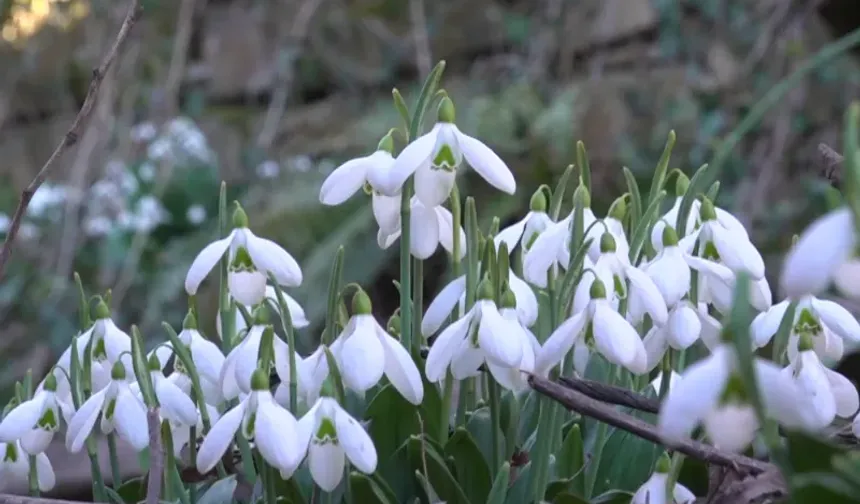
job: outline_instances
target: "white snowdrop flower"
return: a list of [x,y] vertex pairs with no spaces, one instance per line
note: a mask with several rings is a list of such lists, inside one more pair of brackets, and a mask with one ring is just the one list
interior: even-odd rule
[[497,252],[502,243],[506,244],[510,253],[520,244],[524,252],[528,250],[537,236],[554,223],[546,212],[548,205],[546,194],[541,188],[533,194],[530,203],[530,210],[522,219],[499,231],[494,240]]
[[[676,227],[680,211],[680,207],[685,193],[689,184],[689,180],[684,176],[685,181],[678,180],[677,184],[681,185],[680,189],[676,184],[676,196],[672,207],[656,221],[652,228],[650,238],[654,250],[658,252],[662,250],[664,246],[663,239],[663,231],[666,226]],[[682,237],[693,235],[699,222],[700,206],[700,202],[694,198],[690,210]],[[721,209],[715,209],[720,213],[725,212]]]
[[[197,420],[194,425],[190,425],[169,421],[174,448],[174,457],[181,458],[184,447],[188,445],[191,440],[191,430],[193,426],[197,434],[204,433],[204,425],[202,413],[198,409],[197,414]],[[210,425],[214,425],[220,418],[220,414],[217,408],[209,404],[205,404],[206,409],[210,423]]]
[[154,163],[150,161],[143,161],[138,168],[138,177],[145,182],[150,182],[154,180],[157,169]]
[[[662,371],[657,374],[654,380],[649,383],[651,387],[655,393],[659,394],[662,386],[663,373]],[[679,374],[673,369],[671,372],[669,382],[669,390],[675,387],[680,379],[681,379],[681,375]]]
[[667,307],[673,307],[689,294],[691,283],[691,270],[685,259],[684,254],[678,244],[678,237],[673,227],[664,224],[661,239],[661,248],[654,259],[643,268],[652,280],[663,297]]
[[188,394],[177,385],[174,380],[170,380],[163,375],[162,367],[156,356],[152,355],[149,359],[148,366],[153,389],[159,404],[161,417],[171,422],[183,425],[194,425],[197,421],[198,412],[197,407]]
[[[470,375],[485,361],[501,368],[519,368],[523,361],[523,349],[527,336],[522,327],[517,321],[507,319],[500,314],[499,309],[493,299],[493,289],[488,280],[483,280],[478,288],[478,299],[472,308],[462,317],[442,331],[431,346],[425,365],[425,375],[430,382],[438,382],[444,378],[449,367],[455,378],[460,379]],[[512,295],[506,294],[506,298],[513,299]]]
[[372,474],[376,469],[378,460],[376,451],[371,438],[359,422],[330,397],[320,397],[314,405],[298,422],[299,441],[302,455],[307,451],[308,465],[313,480],[323,491],[330,492],[336,488],[343,476],[347,458],[354,468],[366,474]]
[[607,216],[602,219],[584,223],[586,232],[585,240],[592,240],[591,244],[588,250],[589,259],[596,262],[601,255],[602,237],[607,234],[612,237],[615,245],[615,250],[618,256],[623,258],[624,262],[629,262],[629,244],[625,235],[622,221],[626,213],[626,203],[624,197],[620,197],[614,201],[608,212]]
[[199,204],[194,204],[189,207],[186,213],[186,218],[188,222],[194,225],[199,225],[205,220],[207,216],[205,208]]
[[439,105],[438,122],[430,131],[407,145],[395,160],[381,192],[392,196],[399,193],[403,185],[410,176],[414,174],[415,193],[420,201],[428,208],[433,208],[443,203],[449,196],[456,179],[456,171],[464,159],[483,178],[491,185],[508,194],[514,194],[516,190],[516,182],[513,175],[507,166],[496,153],[480,141],[461,132],[454,122],[455,116],[453,103],[445,96]]
[[100,300],[94,311],[95,321],[92,330],[92,380],[93,390],[99,390],[109,383],[112,366],[119,362],[123,364],[126,374],[133,374],[133,368],[131,360],[131,338],[127,333],[118,328],[111,318],[110,311],[104,302]]
[[[617,251],[615,239],[611,233],[605,231],[599,240],[600,253],[590,273],[597,276],[604,285],[610,285],[614,287],[612,294],[619,299],[635,298],[637,303],[637,310],[650,315],[655,325],[662,326],[667,322],[668,316],[667,306],[660,291],[652,279],[644,272],[630,264],[627,255],[621,254]],[[572,309],[573,313],[579,313],[586,309],[591,300],[590,295],[591,283],[580,281],[575,291]]]
[[558,327],[544,343],[536,360],[535,369],[538,374],[545,374],[563,359],[576,344],[574,362],[577,372],[583,373],[589,357],[589,352],[594,348],[610,362],[624,367],[636,374],[645,373],[646,351],[640,336],[627,320],[618,313],[608,299],[605,284],[598,278],[594,278],[590,284],[589,301],[583,310],[575,313]]
[[[759,427],[755,412],[746,399],[747,395],[744,383],[737,371],[737,359],[731,344],[723,344],[713,350],[711,354],[687,368],[679,381],[671,390],[662,404],[658,418],[658,429],[665,442],[670,445],[689,437],[694,428],[701,423],[708,437],[716,447],[732,452],[740,452],[752,442]],[[756,358],[754,362],[756,378],[768,416],[789,427],[807,427],[812,423],[805,405],[798,403],[799,393],[795,384],[782,373],[780,368],[771,362]]]
[[631,504],[692,504],[696,498],[694,494],[687,488],[679,483],[675,483],[671,497],[667,495],[668,478],[671,468],[671,462],[668,456],[664,452],[658,460],[654,471],[650,477],[635,493],[632,498]]
[[7,214],[0,212],[0,233],[6,233],[8,230],[11,223],[11,220]]
[[135,205],[135,211],[132,218],[133,222],[133,228],[139,231],[150,232],[167,219],[166,213],[160,201],[151,195],[147,195],[140,198]]
[[352,302],[352,315],[347,325],[331,346],[331,353],[335,357],[345,386],[361,394],[377,384],[384,374],[406,401],[416,405],[422,403],[424,390],[420,373],[408,351],[377,322],[372,313],[371,301],[363,290],[359,290],[354,296]]
[[249,229],[247,216],[237,201],[233,216],[234,229],[227,237],[216,241],[206,246],[196,257],[189,268],[185,282],[186,292],[190,295],[195,295],[202,281],[229,249],[231,262],[228,280],[231,295],[244,304],[255,305],[261,301],[265,295],[266,278],[270,272],[274,275],[279,284],[286,286],[299,286],[302,281],[302,272],[297,262],[289,253],[273,241],[258,237]]
[[101,416],[101,431],[106,434],[116,431],[120,438],[127,442],[137,451],[141,451],[148,446],[148,429],[146,415],[146,407],[131,389],[126,378],[126,372],[121,363],[113,365],[110,384],[88,398],[75,413],[68,425],[66,440],[66,448],[74,454],[80,451],[92,431],[97,419]]
[[108,218],[104,216],[94,216],[96,217],[85,218],[83,224],[84,231],[88,236],[97,237],[107,235],[114,227],[114,223]]
[[847,418],[854,416],[860,406],[860,398],[856,389],[850,381],[840,374],[825,367],[820,360],[813,348],[813,336],[807,331],[800,335],[798,348],[799,352],[795,360],[787,367],[783,369],[783,373],[793,379],[801,394],[800,399],[805,401],[810,413],[810,418],[814,420],[808,427],[815,429],[822,429],[832,423],[836,416]]
[[[819,299],[813,296],[802,296],[797,303],[787,349],[789,360],[793,362],[796,357],[799,335],[808,332],[813,342],[813,348],[820,358],[838,360],[843,356],[845,342],[852,343],[860,342],[860,324],[849,311],[836,302]],[[755,346],[762,347],[767,345],[778,330],[789,306],[791,300],[784,300],[756,317],[751,326],[751,332]]]
[[63,352],[51,370],[40,383],[37,388],[37,391],[43,389],[50,378],[56,381],[57,387],[56,389],[59,396],[65,396],[69,394],[71,390],[69,382],[69,377],[71,374],[71,362],[73,347],[77,350],[78,363],[83,363],[87,345],[91,338],[94,326],[90,326],[87,330],[81,332],[72,338],[72,342]]
[[660,363],[668,349],[685,350],[694,344],[699,338],[702,331],[702,320],[690,301],[681,301],[673,307],[669,313],[668,322],[662,326],[653,326],[646,334],[643,341],[647,357],[647,371],[651,371]]
[[[282,292],[288,309],[293,327],[299,329],[309,326],[310,322],[303,307],[291,296],[287,292]],[[267,285],[265,289],[265,298],[268,302],[269,306],[275,313],[279,313],[279,307],[277,293],[273,286]],[[237,334],[248,328],[248,327],[237,306],[234,311],[235,333]],[[219,312],[216,316],[216,330],[219,336],[222,337],[221,317]],[[250,313],[253,309],[253,306],[245,305],[245,307]]]
[[[462,275],[449,283],[438,293],[428,307],[422,319],[422,334],[425,338],[436,333],[459,304],[462,313],[465,303],[466,276]],[[531,327],[537,322],[538,312],[538,303],[537,298],[530,286],[515,274],[513,270],[509,270],[508,285],[516,300],[516,313],[521,324],[526,327]]]
[[734,216],[725,211],[718,211],[710,200],[706,196],[702,201],[700,208],[701,226],[692,234],[684,239],[685,243],[692,244],[694,239],[698,244],[699,249],[696,255],[708,258],[714,258],[723,264],[734,273],[745,271],[750,275],[753,281],[763,279],[765,270],[764,263],[760,253],[751,242],[748,235],[743,227]]
[[[685,253],[684,258],[689,266],[699,272],[699,301],[711,304],[722,313],[726,313],[731,309],[736,278],[736,274],[725,265],[715,261],[691,255]],[[760,312],[768,310],[772,305],[772,293],[765,277],[758,280],[750,280],[750,302],[753,308]]]
[[269,390],[268,374],[263,370],[257,370],[253,373],[251,393],[236,406],[228,411],[215,423],[207,434],[199,448],[197,456],[197,469],[202,474],[209,472],[218,462],[232,444],[235,434],[241,429],[241,435],[249,440],[253,440],[255,446],[265,460],[288,478],[297,469],[305,455],[306,445],[302,444],[299,424],[291,413],[276,403]]
[[278,162],[271,160],[266,160],[259,164],[256,168],[256,172],[258,177],[265,179],[270,179],[274,178],[278,176],[280,172],[280,166]]
[[139,142],[141,143],[151,141],[157,134],[157,129],[154,123],[150,121],[144,122],[136,125],[132,128],[130,133],[131,139],[135,142]]
[[[324,345],[320,345],[312,354],[305,358],[297,358],[297,374],[298,381],[296,385],[297,393],[297,403],[312,406],[320,396],[325,381],[329,374],[329,368]],[[274,394],[275,400],[280,404],[286,407],[290,402],[290,386],[289,375],[280,376],[281,382],[277,387]]]
[[[535,239],[525,256],[523,267],[523,276],[526,281],[541,288],[547,288],[547,278],[550,273],[556,273],[559,268],[566,270],[570,261],[571,255],[569,247],[572,229],[573,213],[561,221],[551,224],[541,233]],[[591,209],[586,207],[584,211],[584,229],[588,229],[590,225],[596,221]],[[592,260],[587,254],[584,258],[583,267],[587,269],[593,266]]]
[[797,298],[807,294],[818,294],[825,290],[833,280],[847,294],[857,293],[860,276],[857,266],[845,266],[854,254],[857,241],[853,215],[849,207],[842,207],[821,217],[808,226],[788,253],[783,264],[780,282],[789,297]]
[[[442,206],[430,207],[426,206],[414,195],[411,201],[410,224],[412,230],[410,238],[410,254],[419,259],[427,259],[434,253],[440,244],[447,251],[453,254],[453,217],[450,211]],[[378,244],[383,251],[394,244],[401,235],[401,220],[398,205],[393,227],[386,229],[380,226],[377,237]],[[461,225],[459,230],[460,238],[460,260],[466,255],[466,235]]]
[[[0,442],[0,493],[25,494],[29,488],[29,478],[30,464],[28,456],[23,451],[20,445],[17,441],[6,443]],[[47,455],[40,453],[36,455],[36,472],[39,491],[48,492],[54,488],[56,481],[54,470]]]
[[26,453],[34,455],[44,452],[47,448],[60,426],[61,413],[60,402],[56,395],[57,381],[53,374],[49,374],[41,390],[37,390],[32,399],[23,402],[11,410],[0,423],[0,443],[10,443],[20,440],[21,446]]

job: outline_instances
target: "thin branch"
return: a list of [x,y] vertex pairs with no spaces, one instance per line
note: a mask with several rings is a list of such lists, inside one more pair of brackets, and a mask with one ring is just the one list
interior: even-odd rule
[[624,430],[653,443],[663,445],[697,459],[721,466],[746,468],[755,473],[764,472],[774,467],[772,464],[741,455],[722,451],[714,447],[691,439],[678,442],[671,446],[666,444],[653,425],[617,410],[613,407],[555,382],[532,374],[528,380],[533,389],[559,402],[569,410],[591,417],[617,428]]
[[160,499],[162,483],[162,476],[164,469],[164,454],[161,437],[161,423],[158,408],[151,408],[147,414],[147,424],[149,431],[149,441],[150,461],[149,474],[147,483],[146,504],[158,504]]
[[415,40],[416,62],[416,66],[422,78],[426,77],[432,69],[432,59],[425,12],[425,6],[423,0],[410,0],[410,16],[413,27],[413,32]]
[[12,246],[17,235],[27,209],[34,194],[47,178],[60,158],[70,147],[74,146],[82,135],[96,103],[102,82],[110,67],[117,58],[134,25],[142,14],[143,10],[139,0],[131,0],[131,4],[114,43],[99,66],[92,71],[92,78],[84,102],[67,133],[37,174],[27,187],[21,192],[21,198],[12,218],[9,228],[0,253],[0,279],[2,279],[5,267],[11,255]]
[[603,384],[597,381],[581,379],[569,377],[560,377],[559,381],[566,387],[574,390],[599,401],[616,405],[625,406],[637,410],[649,413],[656,414],[659,412],[660,404],[659,399],[645,396],[625,388]]
[[45,498],[6,494],[0,494],[0,504],[82,504],[82,501],[75,501],[60,499]]

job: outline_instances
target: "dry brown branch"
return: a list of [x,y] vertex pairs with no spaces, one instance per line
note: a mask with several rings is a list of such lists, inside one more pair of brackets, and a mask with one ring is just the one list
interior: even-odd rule
[[[532,375],[528,379],[532,388],[540,393],[557,401],[568,409],[593,418],[612,426],[626,431],[656,444],[666,445],[653,425],[617,410],[613,407],[548,379]],[[722,451],[712,446],[693,440],[686,440],[667,447],[689,456],[712,464],[730,467],[745,468],[754,473],[760,473],[775,468],[772,464],[741,455]]]
[[150,468],[147,483],[146,500],[146,504],[158,504],[161,493],[163,468],[164,466],[164,455],[161,437],[161,424],[158,408],[150,408],[147,414],[147,424],[149,432]]
[[118,56],[133,27],[143,12],[140,0],[131,0],[128,12],[122,23],[121,27],[113,44],[98,67],[93,69],[91,81],[82,106],[64,137],[27,187],[22,191],[20,200],[16,208],[0,253],[0,279],[2,279],[6,264],[11,256],[12,247],[31,199],[35,193],[48,177],[58,161],[69,148],[75,145],[83,133],[97,101],[101,85],[109,69]]
[[640,411],[655,414],[659,411],[660,403],[658,399],[647,397],[625,388],[603,384],[596,381],[565,377],[560,377],[559,380],[564,386],[586,395],[594,399],[607,403],[624,406]]
[[833,186],[838,188],[841,184],[842,174],[842,164],[844,157],[839,153],[824,143],[818,145],[818,165],[817,169],[819,174],[828,180]]
[[[166,118],[172,117],[177,113],[179,100],[179,92],[181,83],[186,71],[189,43],[190,45],[193,29],[194,14],[198,6],[198,0],[182,0],[177,21],[177,25],[169,68],[164,88],[165,112]],[[204,8],[207,0],[200,0],[200,8]]]
[[5,494],[0,494],[0,504],[82,504],[82,501],[73,501],[61,499],[44,498]]

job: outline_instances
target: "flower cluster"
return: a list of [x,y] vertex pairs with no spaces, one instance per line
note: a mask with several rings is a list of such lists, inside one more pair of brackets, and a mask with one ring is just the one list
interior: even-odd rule
[[[374,153],[342,163],[321,185],[320,202],[340,206],[361,189],[370,196],[380,248],[388,248],[401,237],[401,306],[383,326],[376,318],[369,295],[358,285],[333,283],[327,322],[317,349],[303,357],[296,349],[295,330],[312,326],[298,302],[284,292],[303,283],[302,267],[285,248],[252,232],[246,212],[236,202],[230,231],[201,250],[188,268],[184,288],[191,299],[219,264],[223,277],[217,324],[220,345],[201,334],[193,300],[180,332],[144,355],[136,328],[127,333],[113,321],[108,301],[99,297],[88,321],[48,375],[30,392],[25,386],[0,423],[0,491],[49,490],[55,480],[45,452],[55,433],[64,432],[67,450],[93,452],[95,424],[111,441],[119,438],[140,452],[150,444],[150,417],[157,413],[173,459],[185,458],[202,476],[223,465],[225,453],[258,454],[257,469],[266,478],[291,479],[304,463],[317,487],[331,493],[341,484],[347,464],[365,475],[375,472],[380,461],[366,424],[346,398],[370,396],[389,384],[407,403],[421,407],[429,386],[442,401],[440,443],[485,401],[497,423],[501,393],[515,401],[530,393],[530,377],[587,376],[599,366],[609,370],[606,379],[645,394],[657,392],[662,402],[656,428],[668,447],[687,438],[701,425],[705,440],[721,450],[738,453],[749,447],[765,423],[774,421],[787,428],[820,431],[837,419],[856,416],[860,401],[856,387],[827,365],[843,356],[846,346],[860,341],[860,323],[842,306],[819,296],[832,279],[845,293],[854,294],[854,221],[849,210],[839,210],[811,226],[788,256],[781,280],[790,298],[774,304],[762,256],[734,215],[715,204],[716,192],[693,188],[686,174],[660,166],[647,202],[634,187],[614,201],[605,213],[592,210],[588,173],[581,167],[571,206],[562,201],[571,168],[555,190],[542,186],[532,195],[528,213],[503,228],[497,219],[487,232],[479,227],[474,198],[461,202],[456,186],[461,167],[468,165],[490,185],[509,195],[517,192],[513,173],[497,153],[456,127],[453,101],[441,92],[436,125],[395,152],[396,128],[383,137]],[[653,476],[631,497],[634,503],[692,502],[692,492],[672,479],[668,456],[655,461]],[[422,291],[421,263],[440,248],[448,252],[455,275],[427,306],[409,290]],[[536,439],[557,440],[556,411],[542,409]],[[535,448],[533,475],[540,496],[546,484],[541,448]],[[498,425],[494,426],[491,472],[503,468]],[[449,415],[455,387],[475,386],[463,399],[457,415]],[[747,343],[751,353],[771,344],[776,350],[771,360],[744,357]],[[662,206],[667,181],[673,181],[673,200]],[[755,313],[746,320],[736,313],[739,306]],[[701,356],[685,367],[686,356]]]

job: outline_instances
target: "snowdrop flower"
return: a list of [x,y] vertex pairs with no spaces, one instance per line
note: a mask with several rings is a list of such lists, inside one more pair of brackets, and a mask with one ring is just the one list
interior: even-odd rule
[[813,340],[810,332],[806,332],[801,335],[798,348],[799,353],[791,365],[782,371],[795,382],[801,394],[801,398],[807,401],[807,407],[813,420],[809,427],[815,429],[822,429],[832,423],[836,416],[847,418],[853,416],[860,406],[860,398],[856,389],[850,381],[840,374],[825,367],[821,362],[813,347]]
[[669,313],[668,322],[662,326],[653,326],[646,334],[643,341],[647,356],[647,372],[653,370],[661,361],[668,349],[685,350],[694,344],[699,338],[702,331],[702,321],[696,310],[689,301],[681,301],[674,306]]
[[[196,318],[190,310],[185,317],[182,331],[178,334],[178,338],[188,349],[190,356],[201,383],[206,402],[217,405],[221,400],[220,388],[219,384],[222,369],[226,360],[224,355],[216,344],[208,340],[198,331]],[[187,394],[191,384],[190,379],[180,360],[176,359],[174,363],[174,372],[167,379],[172,381]],[[163,367],[173,350],[172,348],[168,347],[170,351],[164,358],[159,360]],[[185,389],[186,381],[189,388]]]
[[[478,287],[478,299],[474,305],[464,316],[444,329],[431,346],[425,365],[425,375],[430,382],[438,382],[445,377],[446,371],[449,367],[455,378],[460,379],[472,375],[485,360],[492,373],[493,368],[490,364],[499,368],[519,368],[523,361],[524,342],[528,342],[526,333],[517,321],[504,318],[493,300],[493,288],[489,281],[484,279]],[[506,292],[505,299],[508,303],[515,298]],[[503,308],[510,307],[506,304]]]
[[197,470],[202,474],[209,472],[218,462],[230,446],[237,431],[241,428],[241,433],[247,440],[253,440],[262,457],[288,479],[298,467],[304,457],[305,449],[300,440],[299,425],[291,413],[277,404],[269,391],[268,373],[263,370],[257,370],[253,373],[251,393],[236,406],[225,413],[213,426],[200,445],[197,456]]
[[586,233],[585,240],[592,240],[591,244],[588,251],[589,258],[594,261],[598,260],[602,253],[601,247],[603,235],[607,234],[611,236],[615,243],[615,247],[618,256],[622,258],[625,262],[629,262],[629,244],[625,235],[622,221],[626,213],[626,204],[625,197],[623,196],[614,201],[604,219],[588,221],[587,217],[584,220]]
[[[320,396],[324,383],[329,374],[329,368],[324,345],[320,345],[312,354],[305,358],[297,358],[297,373],[298,381],[296,385],[297,403],[312,406]],[[290,404],[290,383],[288,375],[280,376],[281,382],[276,388],[274,395],[275,400],[280,404],[286,407]]]
[[248,218],[241,206],[236,201],[233,216],[233,229],[229,235],[206,246],[196,257],[189,268],[185,282],[186,292],[190,295],[195,295],[202,281],[229,249],[230,265],[228,276],[228,285],[232,296],[244,305],[255,305],[264,299],[267,274],[272,273],[280,284],[286,286],[299,286],[302,281],[302,272],[297,262],[289,253],[273,241],[256,236],[248,227]]
[[[294,329],[300,329],[309,326],[310,322],[303,307],[291,296],[285,292],[283,293]],[[267,285],[265,289],[265,299],[274,312],[279,313],[279,307],[276,290],[273,286]],[[248,329],[246,322],[237,306],[234,311],[235,330],[235,334],[239,334],[244,330]],[[220,338],[223,337],[222,332],[220,310],[216,315],[216,330]],[[246,310],[253,312],[253,306],[245,305]]]
[[547,197],[544,190],[540,189],[533,194],[530,203],[530,211],[526,214],[524,218],[501,230],[494,239],[495,245],[497,251],[502,243],[506,244],[509,252],[511,252],[520,244],[525,252],[530,246],[539,234],[548,228],[553,222],[546,212],[548,205]]
[[174,381],[167,378],[163,375],[160,363],[154,355],[149,358],[148,366],[154,391],[160,407],[161,416],[171,422],[183,425],[195,425],[197,421],[198,411],[194,402]]
[[795,298],[808,294],[818,294],[827,288],[833,280],[845,294],[857,297],[860,280],[860,264],[852,260],[857,241],[853,215],[849,207],[842,207],[823,216],[812,223],[803,233],[787,255],[784,263],[780,281],[788,296]]
[[[659,393],[661,389],[662,385],[663,374],[661,370],[657,375],[654,380],[651,381],[650,385],[655,393]],[[673,369],[671,372],[669,382],[669,390],[675,387],[680,379],[681,379],[681,375],[679,374]]]
[[[842,357],[844,350],[844,342],[855,343],[860,342],[860,324],[844,307],[832,301],[819,299],[812,296],[804,296],[798,302],[796,307],[787,349],[789,361],[793,362],[798,354],[798,343],[800,334],[808,333],[812,340],[813,349],[820,358],[837,360]],[[789,306],[791,300],[784,300],[756,317],[751,326],[751,332],[755,346],[760,347],[767,345],[778,330]]]
[[417,405],[423,401],[423,384],[420,373],[412,358],[405,348],[383,328],[379,324],[373,316],[371,302],[367,294],[361,289],[353,296],[352,305],[353,314],[346,327],[331,346],[331,351],[337,362],[345,386],[361,394],[377,384],[384,374],[402,396],[411,403]]
[[671,498],[666,495],[667,491],[669,473],[671,469],[671,462],[668,456],[664,452],[658,460],[654,472],[646,482],[637,490],[632,499],[631,504],[692,504],[696,498],[694,494],[687,488],[679,483],[675,483]]
[[[430,304],[422,320],[422,335],[426,337],[436,333],[459,304],[462,312],[465,305],[466,276],[462,275],[452,281],[441,290]],[[516,275],[513,270],[509,270],[508,285],[516,299],[516,310],[517,318],[524,327],[531,327],[537,322],[538,312],[538,303],[537,298],[530,286]]]
[[[736,275],[730,268],[718,262],[684,253],[684,258],[688,265],[699,272],[699,300],[711,304],[722,313],[727,313],[732,306]],[[765,277],[750,281],[750,302],[753,308],[760,312],[765,311],[772,306],[772,293]]]
[[302,455],[307,452],[308,464],[313,481],[324,491],[331,492],[337,487],[343,477],[346,458],[357,469],[366,474],[372,474],[376,469],[378,460],[376,450],[370,437],[358,421],[351,416],[331,397],[320,397],[314,405],[298,422],[299,441]]
[[109,383],[112,366],[119,362],[125,367],[126,374],[134,373],[131,361],[131,338],[127,333],[118,328],[111,318],[109,309],[104,302],[100,300],[94,311],[95,321],[92,332],[92,382],[93,390],[100,390]]
[[[652,228],[650,237],[652,245],[655,251],[660,252],[664,246],[663,239],[663,231],[666,226],[676,227],[680,211],[680,207],[684,196],[689,188],[690,181],[687,176],[678,170],[673,172],[677,175],[675,186],[675,198],[672,207],[663,215],[659,218]],[[683,230],[683,236],[688,236],[693,234],[699,222],[700,208],[701,204],[698,199],[693,199],[691,203],[691,208],[687,218],[686,224]],[[715,211],[721,214],[725,211],[716,207]]]
[[605,284],[598,277],[590,283],[589,301],[583,310],[575,313],[558,327],[544,343],[536,360],[535,372],[545,374],[563,359],[576,344],[574,362],[577,372],[583,375],[589,356],[589,351],[595,349],[611,363],[623,366],[637,374],[645,373],[646,351],[641,338],[634,328],[613,307],[608,299]]
[[388,175],[383,193],[393,196],[399,192],[408,178],[414,174],[415,195],[428,208],[433,208],[441,204],[448,198],[456,179],[456,171],[464,159],[482,177],[491,185],[508,194],[514,194],[516,190],[516,182],[510,170],[497,154],[480,141],[461,132],[454,123],[455,115],[453,103],[445,96],[439,105],[438,122],[430,131],[407,145],[396,159]]
[[[441,206],[430,207],[426,205],[414,195],[411,201],[410,224],[412,232],[410,236],[410,254],[419,259],[427,259],[434,253],[440,244],[447,251],[453,254],[453,217],[450,211]],[[401,235],[401,225],[400,214],[398,209],[395,225],[388,229],[380,227],[377,237],[379,247],[384,250],[389,248]],[[465,244],[466,237],[462,225],[459,230],[460,236],[460,259],[465,258],[466,250]]]
[[[203,417],[201,412],[197,410],[197,421],[193,426],[175,422],[169,422],[174,446],[174,456],[181,459],[182,450],[188,445],[191,440],[191,429],[194,427],[197,433],[202,433],[204,429]],[[208,404],[205,404],[206,409],[210,423],[213,425],[220,419],[220,414],[217,408]],[[196,439],[193,441],[196,443]]]
[[750,275],[753,281],[761,280],[764,276],[765,269],[762,257],[750,240],[748,235],[742,224],[731,214],[723,210],[718,210],[706,196],[702,201],[700,209],[701,226],[683,241],[691,245],[697,240],[699,247],[698,256],[714,258],[723,264],[734,273],[745,271]]
[[[702,423],[706,433],[716,447],[732,452],[740,452],[752,442],[759,427],[758,419],[751,405],[747,403],[745,386],[737,371],[737,359],[731,344],[723,343],[708,356],[692,365],[682,374],[682,378],[671,390],[662,404],[658,418],[658,430],[666,443],[674,443],[687,438],[698,424]],[[757,378],[765,408],[769,416],[789,427],[806,427],[812,423],[805,405],[798,404],[799,393],[794,383],[781,373],[781,369],[771,362],[756,358],[754,365]]]
[[106,434],[116,431],[118,435],[136,450],[141,451],[148,446],[148,431],[145,406],[132,391],[126,378],[125,368],[118,362],[112,367],[111,380],[108,386],[97,392],[84,402],[68,424],[66,443],[67,449],[73,453],[79,452],[92,431],[96,421],[101,414],[101,431]]
[[[643,316],[645,312],[650,315],[655,325],[662,326],[667,322],[668,316],[666,304],[659,289],[647,274],[629,263],[628,256],[619,253],[616,248],[616,240],[610,232],[604,232],[600,239],[600,253],[590,273],[600,279],[604,285],[611,285],[615,286],[613,294],[620,299],[629,298],[636,298],[637,310]],[[573,303],[573,313],[583,312],[591,301],[590,296],[591,284],[580,281],[575,291]],[[630,285],[628,294],[628,280]]]
[[678,244],[678,235],[672,226],[664,225],[661,238],[661,248],[654,260],[645,266],[644,270],[656,286],[668,307],[672,307],[679,303],[689,292],[691,284],[691,270],[685,259],[684,254]]
[[0,423],[0,443],[11,443],[20,440],[21,446],[27,454],[35,455],[44,452],[49,445],[55,433],[60,427],[61,412],[60,403],[56,395],[57,379],[51,374],[47,378],[42,389],[36,392],[33,398],[23,402],[10,411]]
[[[30,464],[28,456],[23,451],[19,443],[16,441],[7,443],[0,442],[0,493],[22,494],[27,492],[28,488]],[[52,490],[56,482],[54,470],[46,454],[39,452],[36,456],[36,471],[39,490],[45,492]]]
[[[83,363],[87,345],[91,338],[94,326],[90,326],[90,328],[80,333],[72,338],[72,342],[64,351],[54,366],[37,387],[37,391],[43,389],[49,378],[53,377],[57,385],[57,395],[63,397],[70,396],[71,390],[68,377],[71,375],[72,352],[74,347],[76,349],[78,362]],[[93,370],[94,373],[103,370],[103,367],[94,365]],[[109,373],[106,379],[99,379],[98,381],[105,383],[109,380]]]
[[[239,397],[240,393],[251,393],[251,376],[256,369],[261,345],[265,331],[274,331],[268,323],[268,309],[261,304],[255,312],[255,319],[254,323],[240,343],[231,350],[221,367],[219,381],[224,399],[229,400]],[[282,380],[288,381],[289,373],[289,352],[294,351],[296,363],[302,358],[293,350],[288,347],[287,343],[275,335],[273,339],[274,362],[276,371]]]

